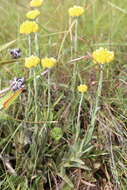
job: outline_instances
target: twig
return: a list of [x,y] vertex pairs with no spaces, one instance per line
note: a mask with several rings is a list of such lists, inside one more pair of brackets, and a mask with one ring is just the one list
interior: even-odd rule
[[23,122],[33,124],[39,124],[52,123],[58,123],[58,121],[35,121],[37,122],[32,121],[28,121],[22,120],[15,118],[9,118],[11,119],[19,122]]
[[97,185],[93,184],[92,184],[82,179],[81,178],[81,183],[82,183],[88,186],[95,187]]
[[71,63],[82,60],[82,59],[86,60],[91,58],[91,56],[89,55],[84,55],[86,56],[82,56],[78,58],[71,60],[68,62],[66,63]]

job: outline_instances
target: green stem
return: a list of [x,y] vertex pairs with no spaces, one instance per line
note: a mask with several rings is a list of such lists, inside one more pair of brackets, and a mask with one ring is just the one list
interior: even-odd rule
[[[28,37],[28,53],[30,57],[32,54],[32,43],[30,42],[32,42],[31,38],[31,34],[29,34]],[[30,78],[32,75],[32,71],[30,69],[29,76]]]
[[64,46],[64,44],[68,35],[69,34],[70,34],[71,48],[71,58],[72,56],[72,48],[73,50],[72,45],[72,40],[73,42],[72,37],[72,30],[74,23],[75,25],[74,21],[72,22],[71,23],[71,18],[69,18],[69,29],[68,30],[63,33],[65,33],[62,40],[58,53],[58,59],[57,57],[58,62],[59,62],[61,55],[62,57],[61,53]]
[[50,75],[50,71],[49,69],[48,76],[48,107],[47,114],[47,118],[49,118],[50,109],[51,95],[51,86]]
[[[74,95],[75,93],[74,94],[76,82],[77,76],[77,65],[75,61],[74,64],[73,73],[72,82],[72,86],[73,96],[73,100],[75,97]],[[74,40],[74,45],[73,43],[74,47],[74,53],[76,56],[77,48],[77,40],[78,26],[78,21],[79,20],[75,19],[75,27]],[[72,55],[71,58],[72,60]]]
[[[35,92],[34,97],[35,112],[35,122],[39,121],[38,120],[38,110],[37,97],[38,95],[37,86],[36,71],[36,67],[33,72],[34,72],[34,94]],[[38,33],[35,33],[34,39],[35,45],[35,51],[37,56],[39,56],[39,44],[38,37]]]
[[39,46],[38,33],[35,33],[35,37],[34,42],[35,40],[35,45],[36,55],[39,56]]
[[[28,104],[25,114],[26,120],[28,117],[29,111],[31,103],[31,87],[29,83],[28,86],[28,103],[26,104]],[[31,34],[29,34],[28,37],[28,55],[31,56],[32,52],[32,47],[31,38]],[[32,74],[30,69],[29,74],[29,78],[31,78]]]
[[81,142],[80,147],[80,152],[82,152],[83,146],[84,148],[87,144],[88,145],[92,138],[95,126],[96,118],[97,118],[97,114],[99,109],[99,105],[101,94],[102,89],[103,75],[103,65],[101,65],[101,69],[99,79],[97,93],[95,103],[95,105],[91,118],[90,128],[88,130],[85,136]]
[[80,132],[80,116],[82,103],[83,101],[84,93],[82,93],[81,96],[78,109],[77,123],[76,126],[76,133],[75,142],[76,142],[79,136]]
[[29,33],[28,38],[28,52],[29,56],[31,56],[32,50],[31,39],[31,35]]
[[69,27],[70,35],[71,49],[71,60],[73,57],[73,40],[72,29],[71,24],[72,26],[72,20],[70,16],[69,18]]
[[37,98],[37,86],[36,73],[34,69],[34,94],[35,92],[34,96],[35,110],[35,122],[39,121],[38,120],[38,113],[37,115],[38,111]]
[[76,17],[75,22],[75,30],[74,43],[74,51],[76,55],[77,50],[77,46],[78,32],[78,19]]
[[99,108],[99,104],[101,96],[102,87],[103,77],[103,65],[100,65],[101,71],[100,69],[100,74],[99,79],[97,93],[95,103],[95,105],[91,118],[90,128],[89,128],[87,133],[86,136],[83,141],[86,143],[84,144],[87,144],[91,141],[95,126],[95,122],[96,122],[97,115]]
[[98,86],[96,99],[94,111],[93,110],[91,121],[91,126],[93,129],[94,130],[95,123],[97,115],[97,113],[99,109],[99,103],[101,95],[102,88],[103,74],[103,67],[101,64],[101,69],[100,74]]

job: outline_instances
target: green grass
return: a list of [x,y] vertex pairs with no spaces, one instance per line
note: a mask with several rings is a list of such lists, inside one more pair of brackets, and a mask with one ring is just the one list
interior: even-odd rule
[[[58,62],[56,67],[52,69],[50,75],[46,74],[35,80],[36,76],[42,72],[42,68],[39,66],[33,71],[31,81],[29,69],[24,67],[24,58],[29,55],[28,40],[26,36],[19,34],[19,26],[25,19],[25,14],[29,9],[29,1],[21,0],[13,0],[9,1],[1,0],[0,5],[0,72],[0,88],[3,89],[9,85],[9,81],[16,77],[25,77],[27,82],[25,86],[26,90],[6,111],[1,111],[0,118],[0,190],[81,190],[85,189],[96,190],[127,190],[127,84],[127,66],[126,62],[127,42],[127,5],[126,0],[77,0],[46,0],[41,8],[40,6],[41,15],[38,21],[40,29],[38,42],[40,54],[40,58],[47,56],[56,58]],[[100,92],[97,92],[100,75],[100,68],[95,66],[90,59],[88,60],[82,59],[76,62],[71,62],[71,60],[91,53],[97,48],[103,46],[115,52],[115,60],[105,66],[103,71],[102,88],[100,82]],[[68,8],[72,6],[76,3],[85,7],[85,13],[78,20],[77,50],[71,52],[71,47],[74,42],[71,43],[69,29],[69,25]],[[10,49],[16,47],[21,48],[22,52],[22,60],[17,60],[13,64],[11,56],[8,53]],[[81,83],[88,84],[88,91],[84,94],[81,106],[79,106],[81,95],[77,90],[77,86]],[[95,120],[92,126],[91,122],[97,96],[101,92],[95,116]],[[32,37],[32,53],[36,54],[34,39]],[[80,117],[77,121],[78,113],[80,111]],[[74,26],[72,29],[72,35],[74,35]],[[75,71],[78,71],[76,76]],[[50,82],[48,80],[50,76]]]

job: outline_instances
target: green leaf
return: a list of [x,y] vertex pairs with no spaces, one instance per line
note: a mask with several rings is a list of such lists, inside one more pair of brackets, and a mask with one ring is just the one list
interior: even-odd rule
[[74,186],[70,179],[68,177],[65,173],[65,169],[63,168],[61,168],[61,172],[56,174],[63,179],[71,188],[74,188]]
[[58,141],[62,138],[63,134],[62,130],[61,129],[61,128],[56,127],[52,129],[51,132],[51,136],[54,140]]
[[0,47],[0,52],[6,49],[18,40],[14,40],[12,41],[11,41],[1,46]]
[[65,162],[64,167],[69,168],[73,168],[71,167],[76,168],[80,168],[86,170],[91,170],[91,169],[83,164],[81,164],[77,162],[72,162],[74,163],[66,163]]
[[0,111],[0,121],[3,120],[8,120],[12,118],[9,116],[9,115],[2,111]]
[[73,190],[68,184],[64,184],[62,188],[60,189],[63,190]]

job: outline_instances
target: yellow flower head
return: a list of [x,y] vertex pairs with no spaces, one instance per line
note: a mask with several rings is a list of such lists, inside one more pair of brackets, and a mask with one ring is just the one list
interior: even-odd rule
[[73,17],[77,17],[83,14],[84,12],[84,8],[83,7],[74,5],[73,7],[69,8],[68,12],[69,14],[69,16]]
[[109,51],[105,48],[102,48],[102,47],[98,49],[93,52],[92,55],[94,62],[94,63],[103,64],[108,63],[114,60],[114,52],[113,51]]
[[49,68],[49,69],[55,66],[57,61],[56,60],[56,59],[52,57],[50,58],[47,57],[43,59],[42,58],[41,63],[43,68]]
[[40,11],[36,9],[36,10],[29,11],[26,15],[27,18],[30,19],[34,19],[38,17],[40,15]]
[[20,26],[20,33],[23,34],[29,34],[33,32],[37,32],[39,29],[38,24],[36,22],[32,21],[27,21],[23,22]]
[[77,87],[78,91],[82,93],[86,92],[88,88],[87,85],[83,84],[85,85],[81,84],[83,85],[80,85]]
[[32,56],[25,58],[25,67],[28,68],[36,67],[40,62],[40,58],[36,56],[32,55]]
[[30,5],[32,7],[40,7],[42,5],[43,1],[44,0],[31,0]]

